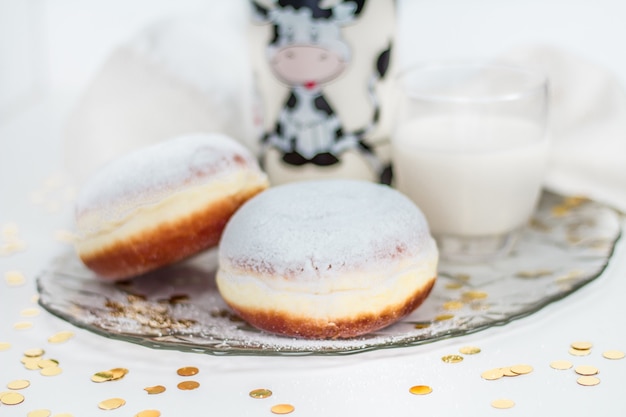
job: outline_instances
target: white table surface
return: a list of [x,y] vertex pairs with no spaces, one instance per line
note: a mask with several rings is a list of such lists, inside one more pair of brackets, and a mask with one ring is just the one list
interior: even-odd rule
[[[582,289],[526,318],[474,334],[415,347],[382,350],[346,356],[302,357],[217,356],[154,349],[103,337],[76,327],[46,312],[34,301],[36,276],[57,253],[67,250],[69,245],[58,240],[60,230],[70,230],[73,188],[63,173],[60,136],[71,100],[51,96],[0,127],[0,228],[13,223],[26,246],[23,251],[0,257],[0,342],[9,342],[10,348],[0,352],[0,393],[9,381],[27,379],[31,386],[20,391],[26,398],[22,404],[11,406],[0,404],[0,416],[25,416],[34,409],[48,409],[54,414],[69,413],[74,416],[132,416],[142,410],[157,409],[165,416],[199,415],[242,416],[270,416],[273,404],[288,403],[296,407],[293,416],[384,415],[393,416],[528,416],[532,415],[603,416],[626,415],[626,360],[603,359],[602,352],[609,349],[626,350],[626,242],[620,242],[605,273]],[[46,377],[25,369],[20,361],[26,348],[43,347],[47,357],[57,359],[63,371],[59,376]],[[557,371],[549,366],[551,360],[568,359],[576,365],[587,364],[599,367],[601,384],[591,387],[577,385],[575,370]],[[493,381],[483,380],[480,375],[485,370],[519,363],[531,364],[535,370],[527,375]],[[197,366],[201,372],[193,378],[202,384],[194,391],[181,391],[175,386],[184,379],[175,373],[182,366]],[[116,367],[127,367],[130,372],[121,380],[98,384],[90,381],[92,373]],[[443,363],[441,356],[458,353],[460,346],[477,345],[482,351],[455,364]],[[567,354],[571,341],[589,340],[594,344],[590,356],[577,357]],[[126,405],[114,411],[98,410],[97,403],[113,396],[126,399]],[[47,337],[64,330],[75,332],[75,337],[63,344],[50,344]],[[19,270],[25,277],[25,284],[12,287],[4,278],[6,271]],[[495,409],[489,404],[500,397],[513,400],[516,406],[507,410]],[[270,398],[258,400],[247,395],[254,388],[268,388],[274,393]],[[417,396],[409,393],[410,386],[426,384],[433,388],[431,395]],[[143,388],[159,384],[168,389],[160,395],[148,395]],[[32,328],[19,330],[13,326],[21,321],[32,321]],[[23,317],[23,311],[34,307],[40,311],[36,317]]]

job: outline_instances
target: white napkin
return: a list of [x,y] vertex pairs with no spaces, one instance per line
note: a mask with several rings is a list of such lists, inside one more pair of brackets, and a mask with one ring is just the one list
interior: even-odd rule
[[237,139],[259,137],[259,133],[254,131],[255,107],[246,28],[249,21],[245,2],[212,2],[207,10],[199,10],[196,16],[178,16],[157,22],[142,30],[132,39],[120,45],[108,56],[87,87],[68,119],[65,131],[65,168],[79,184],[103,164],[127,152],[186,133],[218,131]]
[[626,213],[626,95],[623,87],[612,73],[597,65],[567,51],[548,45],[533,45],[515,48],[499,58],[505,62],[525,66],[543,72],[548,76],[550,87],[550,128],[553,144],[551,159],[546,182],[547,187],[564,194],[586,196],[609,204]]
[[[261,122],[258,117],[249,59],[246,28],[248,15],[245,11],[228,6],[222,14],[214,11],[213,18],[175,19],[152,26],[114,52],[94,78],[68,123],[67,136],[67,167],[76,178],[84,178],[105,162],[133,149],[191,131],[220,131],[239,139],[254,150],[255,145],[249,139],[258,137]],[[551,132],[554,145],[546,184],[548,188],[565,194],[586,196],[612,205],[626,212],[626,98],[623,87],[609,71],[559,48],[542,45],[515,48],[499,57],[503,61],[537,69],[548,74],[551,88]]]

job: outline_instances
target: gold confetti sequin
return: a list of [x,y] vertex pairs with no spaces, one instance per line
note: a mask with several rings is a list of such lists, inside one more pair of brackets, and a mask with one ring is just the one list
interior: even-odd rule
[[127,373],[128,375],[129,370],[125,368],[114,368],[108,371],[112,374],[111,380],[117,380],[123,378]]
[[40,348],[33,348],[27,350],[23,353],[25,357],[32,358],[37,358],[43,356],[45,353],[44,349]]
[[196,381],[184,381],[182,382],[181,382],[177,385],[178,389],[183,390],[193,390],[199,388],[200,384]]
[[59,363],[57,360],[53,359],[42,359],[37,361],[37,366],[42,369],[45,368],[54,367],[58,367]]
[[481,352],[481,349],[477,347],[473,346],[464,346],[459,349],[460,354],[471,355],[477,354]]
[[588,365],[581,365],[579,366],[578,366],[574,369],[576,373],[580,375],[587,376],[595,375],[599,373],[599,371],[596,367]]
[[570,344],[571,348],[578,350],[588,350],[592,348],[592,343],[587,341],[577,341]]
[[113,376],[114,375],[110,372],[106,371],[101,371],[103,372],[98,372],[92,375],[91,380],[94,382],[99,383],[108,381],[112,380]]
[[486,380],[496,380],[501,378],[504,376],[504,372],[503,368],[495,368],[485,371],[481,374],[481,377]]
[[594,386],[599,384],[600,383],[600,379],[594,376],[582,376],[577,379],[577,383],[584,386]]
[[153,395],[162,393],[166,391],[166,389],[164,386],[160,385],[154,385],[156,386],[152,386],[144,388],[144,389],[148,394]]
[[272,396],[272,391],[268,389],[257,389],[250,391],[249,396],[256,399],[263,399]]
[[27,413],[27,417],[48,417],[51,415],[51,411],[46,409],[40,409],[36,410],[33,410]]
[[415,329],[425,329],[430,327],[431,325],[431,323],[416,323],[414,326]]
[[34,317],[39,315],[40,314],[40,310],[36,308],[27,308],[20,311],[20,315],[23,317]]
[[199,369],[196,367],[188,366],[190,367],[184,367],[180,368],[177,370],[177,374],[181,376],[191,376],[195,375],[199,373]]
[[161,412],[157,410],[144,410],[134,415],[136,416],[133,417],[159,417],[161,416]]
[[40,372],[41,376],[54,376],[58,375],[62,373],[62,369],[60,367],[56,366],[57,367],[52,367],[42,368]]
[[498,399],[491,402],[492,407],[499,409],[507,409],[511,408],[515,405],[514,401],[513,401],[509,399]]
[[604,352],[603,352],[602,356],[607,359],[615,360],[622,359],[625,357],[625,353],[621,351],[617,350],[608,350]]
[[466,300],[472,301],[473,300],[480,300],[484,299],[488,297],[487,293],[482,291],[472,290],[473,291],[469,291],[462,294],[462,298]]
[[557,360],[551,362],[550,365],[553,369],[560,370],[566,370],[572,368],[573,364],[569,361],[565,360]]
[[463,356],[452,354],[450,355],[446,355],[441,358],[442,361],[446,363],[458,363],[464,360]]
[[575,356],[586,356],[590,354],[591,353],[591,349],[583,350],[572,348],[570,348],[568,352],[572,355]]
[[425,395],[429,394],[433,391],[431,387],[427,385],[414,385],[416,386],[412,386],[409,390],[410,393],[416,395]]
[[5,351],[10,349],[11,348],[11,344],[8,342],[0,342],[0,351]]
[[5,272],[5,280],[8,285],[13,286],[19,286],[25,284],[26,280],[24,276],[21,272],[14,270],[9,271]]
[[516,374],[521,375],[527,374],[533,371],[533,367],[529,365],[524,364],[521,364],[517,365],[511,366],[511,371]]
[[436,316],[434,320],[437,321],[437,322],[450,320],[454,318],[454,315],[452,314],[444,314]]
[[33,323],[29,321],[19,321],[21,322],[16,322],[13,326],[14,329],[19,330],[24,330],[29,329],[33,327]]
[[12,390],[19,390],[24,389],[30,386],[30,382],[27,380],[13,380],[7,384],[7,388],[8,388]]
[[450,290],[454,290],[462,288],[464,284],[459,282],[450,282],[452,283],[447,283],[445,286],[445,288]]
[[19,404],[23,402],[25,398],[22,394],[14,392],[4,393],[0,398],[0,402],[3,404],[8,405],[15,405]]
[[99,403],[98,402],[98,407],[103,410],[111,410],[116,409],[126,404],[125,400],[121,398],[109,398],[111,399],[104,400]]
[[275,414],[288,414],[294,411],[295,409],[294,405],[288,404],[278,404],[271,407],[271,412]]
[[51,343],[56,344],[65,342],[70,339],[74,337],[74,333],[70,331],[62,331],[53,335],[48,338],[48,342]]
[[515,377],[521,375],[512,371],[511,367],[504,367],[500,369],[502,369],[503,375],[505,377]]
[[452,311],[462,309],[464,305],[463,301],[453,300],[451,301],[445,302],[442,307],[446,310]]

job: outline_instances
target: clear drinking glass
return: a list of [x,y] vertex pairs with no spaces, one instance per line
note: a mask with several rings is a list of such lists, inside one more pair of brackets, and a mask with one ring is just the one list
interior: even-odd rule
[[549,144],[547,129],[548,84],[545,77],[527,69],[495,64],[462,63],[429,65],[410,69],[400,75],[398,84],[401,98],[392,139],[392,156],[395,186],[410,197],[423,211],[444,259],[482,262],[508,253],[513,246],[516,236],[528,221],[536,207],[541,191],[548,158]]

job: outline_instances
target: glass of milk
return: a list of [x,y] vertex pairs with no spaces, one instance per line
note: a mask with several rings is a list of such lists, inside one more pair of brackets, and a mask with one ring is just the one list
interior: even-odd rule
[[540,196],[548,158],[549,142],[547,132],[548,83],[545,77],[527,69],[494,64],[461,63],[428,65],[410,69],[401,74],[398,82],[401,98],[392,139],[392,156],[395,186],[413,200],[424,212],[443,258],[455,261],[484,262],[509,253],[520,231],[527,223],[535,209]]

